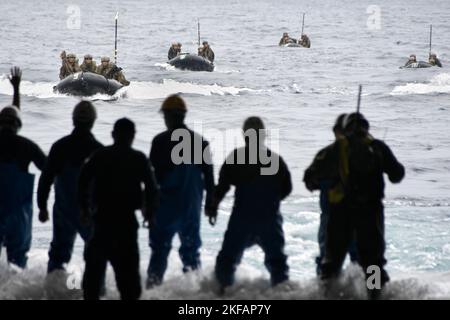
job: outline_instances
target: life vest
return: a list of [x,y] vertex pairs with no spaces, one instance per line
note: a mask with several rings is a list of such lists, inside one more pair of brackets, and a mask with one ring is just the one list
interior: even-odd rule
[[351,196],[353,200],[359,200],[364,201],[364,199],[370,191],[368,187],[379,175],[381,170],[381,158],[373,146],[374,139],[369,135],[362,138],[344,138],[337,141],[338,145],[339,165],[339,174],[340,180],[333,188],[328,191],[328,200],[332,203],[339,203],[343,200],[345,196]]

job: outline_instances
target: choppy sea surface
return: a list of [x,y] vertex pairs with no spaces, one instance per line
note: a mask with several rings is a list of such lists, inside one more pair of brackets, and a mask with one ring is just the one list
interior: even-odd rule
[[[425,1],[377,1],[378,8],[369,7],[374,1],[319,1],[169,1],[55,1],[4,0],[0,5],[0,106],[11,104],[12,88],[6,76],[12,64],[23,68],[22,97],[23,135],[32,138],[47,152],[54,141],[71,132],[71,110],[79,99],[53,93],[52,88],[58,81],[60,50],[76,53],[81,60],[84,53],[92,53],[98,62],[100,56],[114,54],[114,15],[119,10],[119,48],[118,63],[132,84],[114,97],[94,96],[99,116],[93,132],[105,144],[111,143],[110,131],[116,119],[125,116],[135,121],[138,131],[134,146],[145,153],[149,152],[151,139],[165,127],[158,110],[162,101],[170,93],[181,93],[189,105],[187,123],[204,134],[213,144],[216,174],[227,153],[233,149],[233,141],[224,139],[227,130],[234,130],[235,137],[246,116],[261,115],[269,129],[277,130],[279,151],[292,171],[294,192],[282,205],[291,281],[279,288],[270,288],[261,250],[255,247],[247,251],[237,273],[237,284],[226,293],[225,298],[322,299],[323,295],[315,276],[314,259],[318,252],[317,235],[319,218],[318,193],[308,193],[302,183],[303,173],[317,151],[332,141],[331,127],[337,114],[355,110],[358,83],[363,85],[362,111],[370,121],[373,135],[386,141],[406,168],[406,178],[400,185],[387,185],[385,204],[386,208],[387,269],[392,279],[384,297],[392,299],[450,298],[450,83],[450,4],[447,0]],[[40,224],[35,209],[33,240],[28,269],[21,272],[8,268],[4,253],[0,259],[0,299],[80,298],[80,290],[66,290],[66,277],[58,275],[45,279],[47,252],[52,236],[51,223]],[[231,191],[221,207],[217,227],[211,228],[205,218],[202,223],[202,272],[183,275],[177,252],[179,241],[175,239],[165,283],[161,287],[143,292],[143,298],[162,299],[215,298],[215,285],[211,275],[232,205]],[[201,19],[201,39],[208,40],[216,54],[216,70],[211,73],[174,70],[166,64],[167,50],[172,41],[183,43],[183,51],[196,52],[197,18]],[[365,297],[361,270],[349,265],[335,289],[335,298],[356,299]],[[420,61],[428,58],[429,24],[433,24],[433,51],[438,54],[445,67],[414,70],[398,69],[411,53],[416,53]],[[301,12],[306,12],[305,30],[312,42],[311,49],[277,47],[279,39],[285,31],[296,37],[301,33]],[[83,243],[78,239],[69,269],[71,287],[77,287],[83,266],[82,253]],[[139,238],[143,281],[150,252],[146,229],[141,229]],[[118,298],[113,273],[109,268],[107,280],[108,298]]]

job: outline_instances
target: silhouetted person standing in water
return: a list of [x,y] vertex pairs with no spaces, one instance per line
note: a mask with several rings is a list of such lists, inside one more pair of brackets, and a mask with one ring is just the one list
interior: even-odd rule
[[[85,221],[92,219],[93,229],[93,236],[87,244],[85,256],[86,264],[83,282],[84,298],[89,300],[98,299],[106,270],[108,260],[114,269],[117,286],[123,300],[134,300],[139,298],[141,293],[141,287],[139,267],[139,250],[137,241],[138,223],[135,214],[135,210],[142,209],[145,220],[151,221],[157,201],[157,186],[151,169],[151,165],[144,154],[131,148],[135,134],[135,126],[133,122],[124,118],[116,122],[112,133],[114,144],[97,151],[83,167],[79,179],[79,199],[81,211],[81,219]],[[144,195],[141,186],[143,182],[145,186]]]
[[[326,232],[330,214],[330,205],[328,197],[329,190],[336,184],[336,179],[328,179],[324,177],[319,180],[313,181],[319,185],[308,186],[308,189],[320,189],[320,210],[321,208],[320,222],[318,235],[319,255],[316,259],[317,266],[316,271],[319,276],[321,273],[321,262],[325,254],[325,246]],[[339,115],[333,128],[333,132],[335,136],[335,142],[341,139],[345,139],[344,128],[344,122],[346,114]],[[323,155],[330,151],[334,147],[334,143],[333,143],[320,151],[313,161],[307,172],[314,171],[316,167],[320,165],[323,160]],[[355,242],[353,241],[350,245],[348,250],[351,262],[356,262],[357,258]]]
[[154,166],[156,178],[160,188],[160,205],[155,215],[155,223],[150,228],[150,238],[151,256],[148,270],[147,289],[162,283],[167,266],[167,261],[173,237],[178,233],[181,243],[179,254],[183,264],[183,271],[197,270],[200,266],[200,254],[199,250],[201,245],[200,230],[200,222],[203,194],[206,189],[205,211],[210,210],[212,202],[212,194],[214,190],[214,181],[212,161],[208,142],[201,136],[188,128],[184,123],[187,108],[182,98],[177,95],[171,95],[164,101],[161,108],[167,128],[167,130],[159,134],[153,139],[150,154],[150,159]]
[[255,244],[259,245],[265,253],[264,263],[271,276],[271,284],[274,286],[288,279],[288,272],[287,257],[284,251],[285,242],[279,203],[288,196],[292,190],[291,176],[287,166],[283,159],[264,145],[265,133],[264,125],[261,119],[257,117],[250,117],[245,121],[243,129],[246,142],[245,147],[234,150],[227,158],[220,171],[219,181],[215,191],[213,211],[211,213],[211,223],[215,223],[218,206],[232,185],[235,186],[235,200],[221,249],[216,259],[215,274],[221,288],[221,292],[228,286],[233,285],[235,271],[241,260],[245,249]]
[[345,139],[338,139],[334,144],[317,155],[314,166],[309,167],[305,172],[304,180],[307,188],[311,190],[319,189],[320,181],[327,180],[335,182],[328,191],[328,199],[330,207],[329,219],[327,229],[325,255],[321,263],[321,278],[326,280],[338,276],[350,244],[352,240],[356,240],[358,259],[365,273],[367,280],[374,272],[374,266],[378,271],[378,288],[375,280],[374,287],[368,287],[369,298],[378,298],[385,283],[390,279],[384,268],[386,261],[384,256],[385,250],[384,227],[384,210],[382,202],[385,184],[383,174],[387,174],[391,182],[398,183],[403,179],[405,173],[404,168],[397,160],[387,145],[383,142],[372,137],[369,133],[369,123],[360,113],[354,113],[347,116],[344,121]]
[[53,209],[53,238],[49,252],[48,273],[58,269],[64,269],[66,264],[70,261],[76,236],[78,233],[86,243],[91,235],[91,228],[82,225],[80,221],[80,213],[76,194],[81,167],[94,152],[103,146],[97,141],[91,132],[93,126],[96,119],[96,111],[93,105],[87,101],[82,101],[75,106],[72,116],[74,128],[71,134],[55,142],[51,148],[46,166],[39,181],[38,194],[39,220],[44,223],[49,219],[47,204],[51,186],[55,181],[55,203]]
[[31,246],[32,230],[32,206],[34,176],[27,171],[32,161],[38,169],[43,170],[46,161],[46,157],[42,150],[32,141],[17,134],[22,126],[19,108],[19,87],[21,79],[21,72],[19,68],[12,68],[10,80],[14,88],[14,98],[13,103],[18,105],[4,107],[0,112],[0,252],[3,245],[6,247],[8,262],[21,268],[25,268],[27,264],[27,254]]

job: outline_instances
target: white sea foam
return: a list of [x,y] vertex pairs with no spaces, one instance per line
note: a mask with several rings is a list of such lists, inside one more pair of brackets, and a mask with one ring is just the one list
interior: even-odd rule
[[403,85],[396,86],[391,93],[393,95],[410,95],[415,94],[419,95],[436,94],[446,94],[450,93],[450,73],[442,73],[435,76],[429,81],[424,83],[407,83]]
[[[187,82],[179,82],[174,80],[166,79],[159,83],[153,82],[135,81],[131,82],[130,86],[122,88],[113,96],[98,94],[88,98],[92,100],[114,100],[125,97],[131,99],[161,99],[166,97],[171,94],[179,93],[201,95],[205,96],[218,95],[237,95],[248,92],[257,92],[249,88],[242,88],[230,86],[223,86],[216,84],[208,85],[204,85]],[[45,99],[46,98],[66,97],[66,95],[53,92],[53,88],[57,83],[45,82],[38,82],[22,81],[21,86],[21,94],[27,96],[32,96]],[[13,93],[11,85],[5,75],[0,77],[0,94],[12,95]]]
[[[169,274],[165,282],[160,286],[150,290],[143,290],[142,299],[246,299],[254,300],[263,299],[367,299],[364,276],[360,268],[352,265],[346,268],[341,277],[329,285],[326,292],[322,282],[315,278],[311,278],[298,281],[289,281],[272,288],[265,273],[244,264],[238,270],[235,284],[227,289],[224,296],[217,296],[218,286],[212,274],[213,264],[207,264],[201,272],[191,272],[183,275],[179,270],[176,274]],[[82,299],[82,292],[78,287],[81,283],[81,273],[76,275],[59,271],[46,277],[45,263],[46,256],[43,251],[35,251],[30,260],[29,269],[20,272],[10,269],[3,260],[0,264],[0,299]],[[450,274],[418,274],[395,278],[387,285],[383,294],[383,299],[446,299],[450,297],[449,286]],[[107,292],[104,299],[119,299],[119,294],[116,288],[112,270],[109,266],[107,274],[106,285]],[[82,273],[82,263],[77,260],[76,266]],[[141,264],[141,275],[145,275],[145,265]],[[78,269],[72,267],[68,270]]]

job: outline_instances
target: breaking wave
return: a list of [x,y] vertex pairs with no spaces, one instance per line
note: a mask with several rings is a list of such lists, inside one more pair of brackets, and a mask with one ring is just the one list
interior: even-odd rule
[[[165,79],[160,83],[153,82],[135,81],[131,82],[130,86],[121,89],[113,96],[99,94],[88,98],[92,100],[116,100],[121,98],[138,99],[161,99],[166,97],[171,94],[181,93],[186,94],[192,94],[205,96],[218,95],[237,95],[257,91],[247,88],[242,88],[230,86],[223,86],[216,84],[208,85],[204,85],[187,82],[180,82],[169,79]],[[66,95],[53,92],[53,87],[57,84],[52,82],[39,82],[21,81],[21,95],[30,96],[44,99],[60,97],[68,97]],[[9,95],[13,94],[12,88],[7,77],[4,75],[0,77],[0,94]]]
[[433,77],[431,80],[426,83],[409,83],[400,86],[396,86],[391,93],[391,95],[411,95],[418,94],[416,95],[439,94],[446,94],[450,93],[450,73],[443,73]]
[[[239,267],[237,274],[236,284],[227,289],[224,296],[217,296],[218,286],[212,275],[212,267],[210,262],[203,271],[184,274],[179,270],[174,274],[169,274],[166,281],[160,286],[150,290],[144,290],[141,299],[172,299],[176,300],[187,299],[248,299],[252,300],[267,299],[340,299],[344,300],[367,299],[364,276],[360,268],[356,266],[350,265],[345,269],[342,276],[329,285],[326,292],[321,282],[316,278],[293,281],[289,281],[272,288],[265,272],[253,268],[244,264]],[[82,299],[82,293],[80,289],[82,271],[78,266],[83,265],[79,257],[74,257],[74,263],[68,267],[68,272],[58,271],[46,277],[46,253],[42,250],[35,250],[30,257],[29,269],[22,271],[9,268],[3,258],[0,264],[0,299]],[[450,274],[420,274],[394,279],[387,285],[383,294],[382,299],[448,299],[450,295],[449,288]],[[109,266],[107,274],[105,299],[119,299],[112,270]],[[145,262],[141,266],[141,276],[145,275]]]

